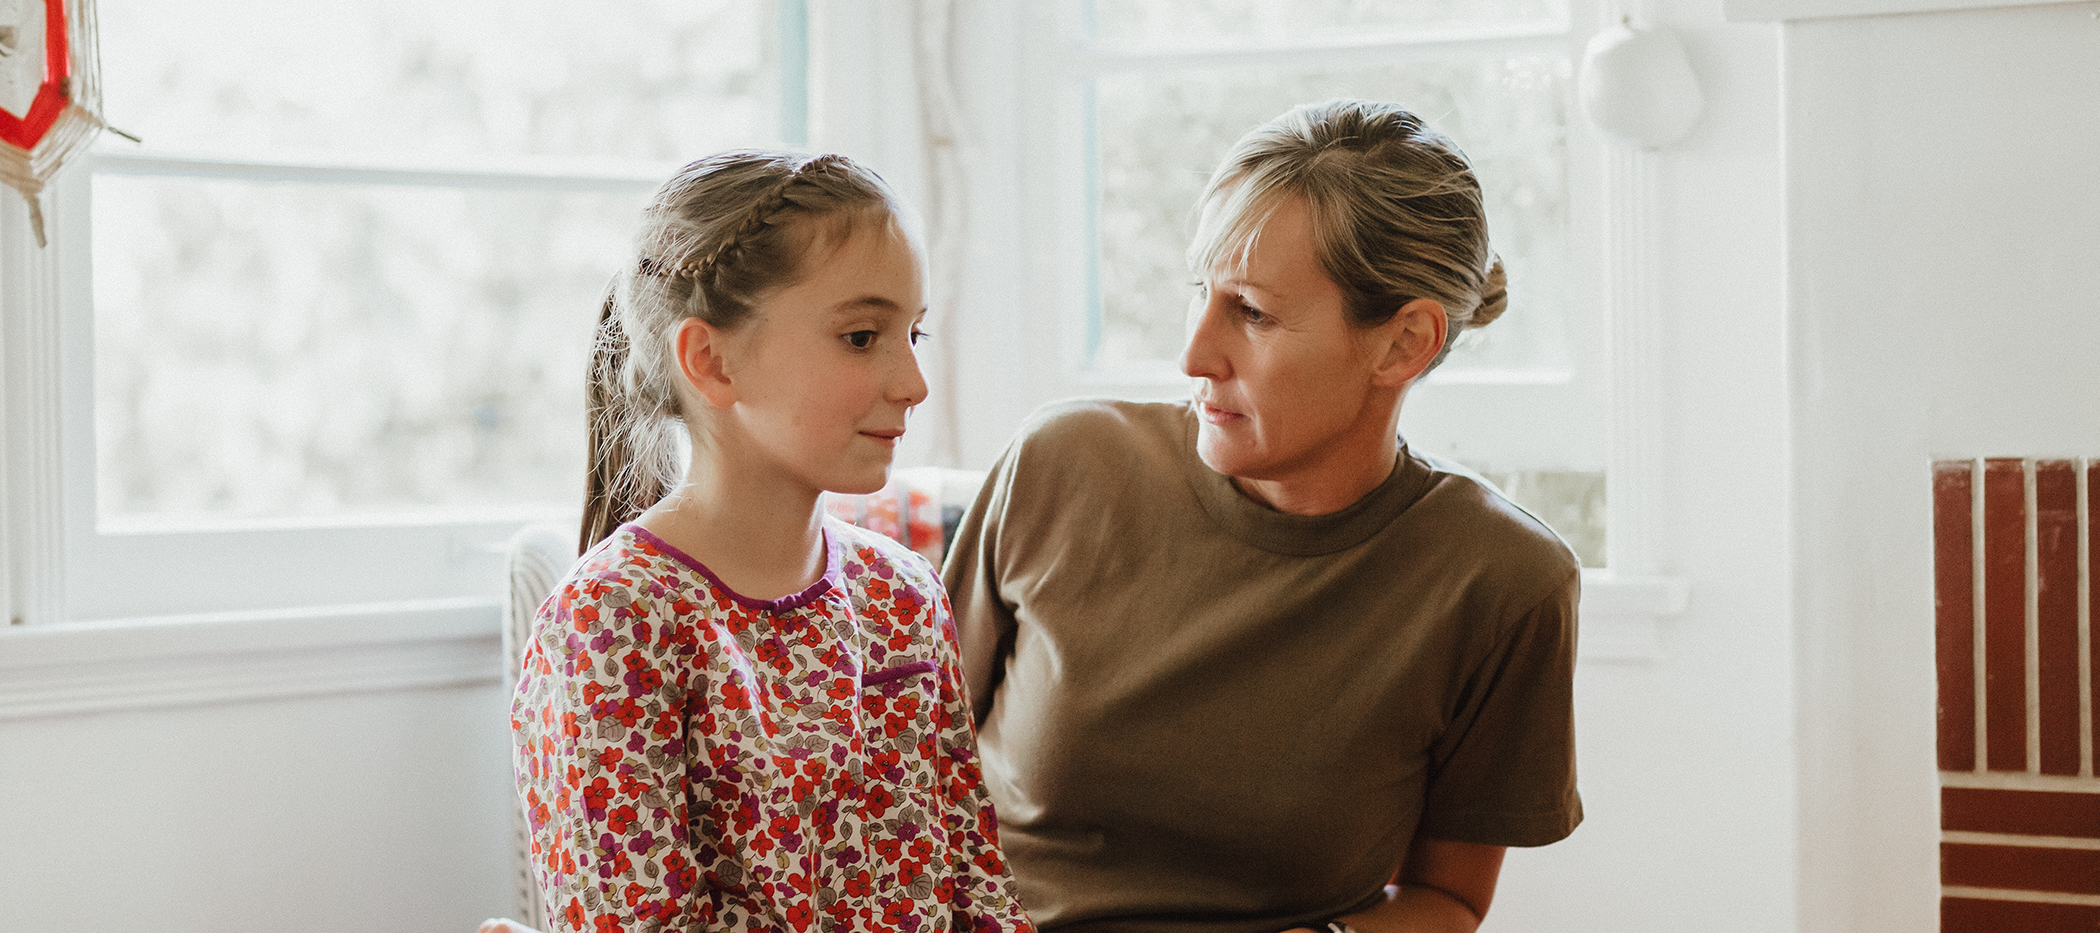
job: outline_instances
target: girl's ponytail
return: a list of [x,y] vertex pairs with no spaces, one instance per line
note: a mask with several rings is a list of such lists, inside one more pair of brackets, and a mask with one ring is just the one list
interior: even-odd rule
[[608,288],[596,329],[586,382],[586,414],[591,455],[586,477],[586,492],[578,551],[582,554],[663,497],[668,491],[663,477],[645,463],[649,458],[636,449],[636,433],[644,427],[635,423],[636,407],[625,398],[624,377],[630,346],[616,308],[617,288]]

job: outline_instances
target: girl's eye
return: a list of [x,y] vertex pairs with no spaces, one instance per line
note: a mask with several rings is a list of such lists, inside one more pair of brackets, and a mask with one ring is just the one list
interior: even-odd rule
[[915,327],[910,332],[909,336],[910,344],[915,347],[919,345],[921,341],[930,337],[930,333]]
[[845,334],[842,338],[854,349],[867,349],[872,346],[878,336],[878,332],[871,330],[861,330]]

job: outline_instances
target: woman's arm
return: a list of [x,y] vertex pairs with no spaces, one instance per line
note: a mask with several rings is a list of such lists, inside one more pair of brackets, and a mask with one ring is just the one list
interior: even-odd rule
[[1005,656],[1011,651],[1016,622],[999,589],[997,576],[998,542],[1004,520],[1016,449],[1010,448],[995,464],[975,500],[966,511],[947,550],[941,581],[951,603],[967,703],[974,724],[981,724],[989,714],[996,691],[1003,676]]
[[997,821],[985,790],[977,755],[972,714],[964,688],[953,626],[946,599],[937,599],[931,631],[936,641],[938,708],[934,713],[937,747],[936,769],[943,812],[940,817],[947,839],[956,892],[955,905],[970,920],[957,923],[957,929],[1025,933],[1033,929],[1013,895],[1013,878],[998,848]]
[[1338,918],[1361,933],[1473,933],[1483,920],[1492,901],[1506,847],[1416,837],[1386,901],[1370,909]]

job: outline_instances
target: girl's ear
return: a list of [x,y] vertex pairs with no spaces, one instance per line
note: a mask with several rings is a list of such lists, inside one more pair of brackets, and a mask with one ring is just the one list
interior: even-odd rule
[[1421,376],[1436,359],[1444,345],[1448,324],[1441,303],[1433,299],[1419,298],[1406,303],[1387,321],[1376,328],[1377,342],[1374,347],[1373,383],[1381,387],[1396,388],[1405,386]]
[[728,408],[739,399],[725,367],[726,334],[720,329],[698,318],[689,317],[682,321],[674,338],[674,350],[683,378],[699,397],[713,407]]

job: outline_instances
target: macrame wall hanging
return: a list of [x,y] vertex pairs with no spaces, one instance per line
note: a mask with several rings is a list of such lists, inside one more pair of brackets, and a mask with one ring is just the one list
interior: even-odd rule
[[39,246],[47,243],[39,196],[44,186],[69,158],[87,146],[105,125],[99,114],[100,96],[92,0],[0,0],[0,180],[19,191],[28,202],[31,223]]

